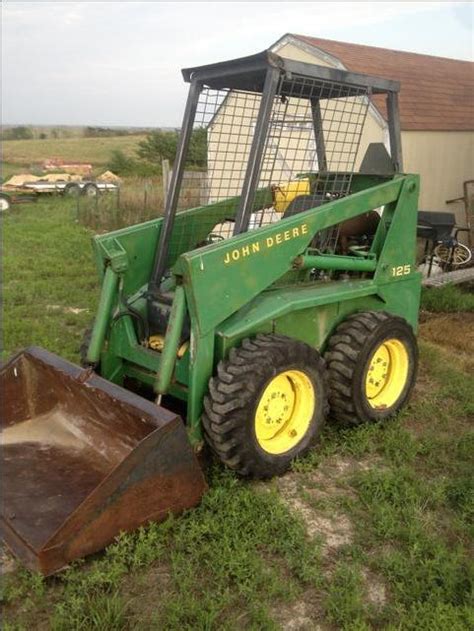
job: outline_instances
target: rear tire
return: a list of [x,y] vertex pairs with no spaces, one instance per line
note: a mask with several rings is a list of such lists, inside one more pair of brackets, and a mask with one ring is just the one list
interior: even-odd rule
[[284,336],[266,334],[242,341],[241,347],[232,349],[228,359],[219,363],[216,376],[209,380],[209,393],[204,400],[205,411],[202,420],[206,439],[214,453],[227,466],[242,475],[266,478],[284,473],[296,457],[304,454],[314,445],[324,423],[328,408],[326,379],[324,362],[317,351],[304,343]]
[[370,312],[353,314],[340,324],[330,339],[325,358],[328,369],[330,413],[336,420],[355,425],[367,422],[374,422],[384,420],[394,415],[406,404],[415,383],[418,363],[418,351],[416,339],[410,325],[402,318],[383,312]]
[[98,186],[92,183],[88,183],[90,184],[85,185],[83,189],[82,190],[82,195],[92,198],[99,196],[100,192]]

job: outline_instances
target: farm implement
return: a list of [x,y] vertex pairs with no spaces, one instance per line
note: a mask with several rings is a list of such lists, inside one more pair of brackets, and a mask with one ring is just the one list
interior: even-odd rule
[[[109,543],[118,533],[196,506],[207,487],[196,456],[206,444],[220,461],[239,475],[266,478],[286,472],[292,461],[314,447],[327,416],[346,423],[384,421],[405,405],[414,384],[417,366],[416,332],[421,278],[414,268],[419,177],[403,174],[398,119],[397,82],[294,61],[266,52],[258,55],[182,71],[190,86],[164,216],[93,238],[93,247],[101,282],[100,302],[93,326],[84,339],[81,368],[35,346],[18,353],[0,370],[3,395],[3,475],[2,530],[6,543],[28,567],[49,574]],[[189,192],[183,184],[183,171],[190,161],[196,133],[206,135],[207,175],[199,180],[201,206],[178,212]],[[375,116],[375,103],[387,113],[390,155],[381,143],[369,143],[365,130],[368,119]]]

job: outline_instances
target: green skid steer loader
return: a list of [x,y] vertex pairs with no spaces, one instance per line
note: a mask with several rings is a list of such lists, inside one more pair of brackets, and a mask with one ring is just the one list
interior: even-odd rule
[[[286,59],[267,51],[248,57],[182,71],[190,87],[163,217],[94,237],[93,247],[102,286],[97,316],[83,348],[82,369],[33,346],[14,356],[2,369],[3,413],[2,459],[4,480],[2,508],[2,538],[27,566],[49,574],[63,567],[71,560],[103,548],[118,533],[197,505],[207,486],[195,455],[207,444],[221,462],[241,475],[265,478],[284,473],[292,461],[314,446],[327,416],[350,424],[385,420],[407,403],[417,371],[416,332],[421,278],[414,268],[419,177],[402,173],[397,82]],[[183,420],[175,413],[177,401],[186,412]],[[388,131],[390,153],[382,144]]]

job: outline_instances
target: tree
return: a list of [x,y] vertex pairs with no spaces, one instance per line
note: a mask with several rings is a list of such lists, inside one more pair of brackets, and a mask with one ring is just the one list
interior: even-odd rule
[[168,131],[158,130],[152,132],[143,140],[138,145],[137,153],[139,157],[151,163],[160,164],[163,159],[167,159],[173,162],[176,154],[178,135],[178,131]]
[[207,130],[203,127],[193,130],[189,146],[187,164],[199,167],[205,167],[207,164]]
[[[139,143],[137,153],[139,157],[148,162],[156,164],[161,164],[162,159],[168,159],[172,164],[175,160],[179,135],[177,130],[170,131],[156,130],[147,135],[147,137]],[[190,142],[186,164],[188,166],[205,167],[207,162],[207,132],[204,127],[193,130]]]

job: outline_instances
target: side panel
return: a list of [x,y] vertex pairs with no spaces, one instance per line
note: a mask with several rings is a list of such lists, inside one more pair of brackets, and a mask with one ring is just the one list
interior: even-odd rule
[[[338,320],[340,308],[340,302],[312,308],[304,309],[291,314],[286,315],[276,319],[273,324],[273,329],[276,333],[288,336],[292,338],[299,339],[314,347],[319,349],[323,346],[329,330],[331,329]],[[354,302],[349,300],[348,303]]]

